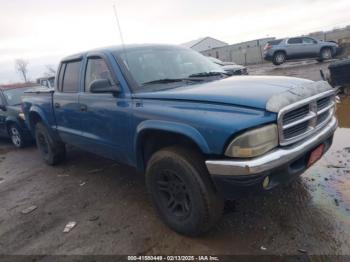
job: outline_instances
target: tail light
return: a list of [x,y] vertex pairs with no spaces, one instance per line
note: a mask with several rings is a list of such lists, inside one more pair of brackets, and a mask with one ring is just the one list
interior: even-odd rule
[[268,44],[270,43],[267,43],[264,48],[264,51],[268,50],[272,48],[272,45]]

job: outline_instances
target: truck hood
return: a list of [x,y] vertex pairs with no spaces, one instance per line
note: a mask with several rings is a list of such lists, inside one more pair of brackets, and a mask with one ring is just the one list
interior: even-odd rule
[[[286,104],[300,100],[306,97],[320,92],[331,87],[323,81],[322,82],[325,87],[321,88],[316,84],[321,82],[314,82],[310,80],[289,77],[271,76],[235,76],[215,81],[171,89],[163,91],[139,93],[134,94],[134,98],[174,100],[199,101],[203,102],[227,104],[249,107],[260,109],[268,110],[273,112],[278,111],[280,107],[285,106]],[[281,99],[287,96],[293,96],[285,99],[280,103]],[[317,86],[312,88],[307,88],[311,86]],[[266,108],[268,103],[270,109]]]

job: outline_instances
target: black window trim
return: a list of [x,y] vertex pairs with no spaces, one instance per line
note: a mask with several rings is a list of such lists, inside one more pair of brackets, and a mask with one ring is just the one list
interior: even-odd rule
[[66,64],[65,62],[61,62],[57,76],[57,80],[56,80],[57,82],[56,83],[57,91],[62,92],[62,82],[64,81],[60,81],[64,79],[63,78],[65,72]]
[[[71,94],[75,94],[80,92],[80,85],[81,69],[83,62],[82,56],[78,56],[80,57],[69,60],[63,60],[62,63],[63,67],[64,65],[64,69],[62,79],[62,83],[60,85],[60,92],[63,93]],[[63,90],[63,84],[66,72],[67,64],[69,63],[73,63],[76,62],[80,62],[80,66],[78,80],[78,87],[77,91],[72,92],[70,91],[68,92]]]

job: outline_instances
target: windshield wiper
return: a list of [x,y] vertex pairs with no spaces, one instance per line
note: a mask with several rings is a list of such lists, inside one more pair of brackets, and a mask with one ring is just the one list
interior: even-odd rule
[[200,72],[202,73],[198,73],[190,75],[189,74],[190,79],[192,77],[203,77],[218,76],[222,76],[227,75],[226,73],[222,72]]
[[184,78],[163,78],[165,79],[160,79],[147,82],[142,83],[142,85],[157,84],[173,83],[175,82],[192,81],[190,82],[197,81],[203,81],[200,79]]

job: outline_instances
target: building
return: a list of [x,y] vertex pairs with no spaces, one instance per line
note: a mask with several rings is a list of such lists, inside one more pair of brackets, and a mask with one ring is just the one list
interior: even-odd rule
[[224,42],[214,38],[210,37],[206,37],[198,39],[185,43],[181,44],[182,46],[190,48],[200,52],[210,49],[221,47],[228,45],[228,44]]
[[201,52],[203,55],[210,56],[217,58],[223,61],[232,62],[245,65],[250,64],[255,64],[264,62],[263,55],[263,49],[267,42],[276,39],[274,38],[262,38],[264,39],[259,39],[240,43],[218,47],[207,50]]

